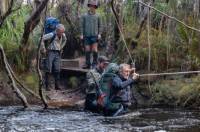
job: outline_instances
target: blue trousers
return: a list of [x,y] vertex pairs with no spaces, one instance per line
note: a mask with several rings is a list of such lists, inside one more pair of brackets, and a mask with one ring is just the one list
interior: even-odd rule
[[60,72],[60,66],[61,60],[60,51],[53,50],[49,50],[51,51],[48,51],[46,62],[46,72],[52,73],[55,72]]

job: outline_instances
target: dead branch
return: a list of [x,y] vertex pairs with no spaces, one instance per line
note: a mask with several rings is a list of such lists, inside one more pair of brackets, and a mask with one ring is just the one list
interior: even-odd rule
[[9,78],[11,80],[12,84],[12,88],[14,92],[15,94],[16,92],[17,97],[22,101],[24,108],[27,108],[29,105],[26,98],[23,94],[24,93],[21,93],[15,82],[14,78],[12,74],[8,65],[8,64],[5,53],[3,49],[2,45],[0,45],[0,51],[3,62],[4,65]]
[[40,17],[45,7],[46,7],[49,0],[43,0],[38,7],[32,14],[29,19],[25,22],[24,32],[23,35],[21,43],[22,41],[22,48],[21,46],[22,52],[25,52],[26,47],[29,37],[30,34],[38,24],[40,20]]
[[[137,39],[139,39],[142,32],[145,26],[145,24],[147,20],[148,14],[148,10],[150,9],[146,8],[144,10],[144,16],[141,22],[140,23],[139,29],[135,37]],[[153,4],[154,1],[152,0],[146,5],[150,5],[149,6]]]
[[169,15],[157,9],[156,8],[149,5],[143,2],[139,1],[134,1],[135,3],[139,3],[147,7],[152,9],[161,14],[165,16],[169,19],[171,19],[181,24],[189,29],[196,31],[200,33],[200,30],[194,27],[188,25],[183,22],[184,21],[179,20],[175,17]]
[[31,90],[25,87],[19,80],[12,69],[8,63],[7,64],[9,69],[12,75],[15,80],[19,85],[20,87],[30,94],[39,99],[42,99],[38,96],[40,95],[38,95]]

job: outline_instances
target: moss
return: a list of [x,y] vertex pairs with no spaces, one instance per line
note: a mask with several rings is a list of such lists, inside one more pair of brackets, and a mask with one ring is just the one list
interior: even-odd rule
[[37,91],[38,85],[38,78],[36,73],[30,73],[28,74],[23,76],[24,80],[24,82],[29,89],[30,87],[33,91]]
[[78,78],[76,77],[70,77],[68,83],[71,89],[72,88],[77,88],[78,86]]

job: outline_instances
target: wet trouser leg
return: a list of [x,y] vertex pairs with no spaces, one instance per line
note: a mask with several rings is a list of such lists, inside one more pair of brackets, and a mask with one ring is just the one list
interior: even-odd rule
[[60,87],[60,73],[58,72],[54,72],[55,85],[55,89],[58,90],[62,89]]
[[109,103],[109,104],[104,110],[104,115],[107,116],[116,116],[120,115],[123,111],[124,109],[122,104],[120,103],[111,103],[113,102]]
[[85,105],[85,109],[90,111],[93,112],[98,112],[98,109],[96,99],[96,94],[87,94],[86,97]]
[[45,74],[45,87],[48,92],[50,90],[49,85],[49,78],[50,74],[51,73],[47,72]]
[[54,55],[52,51],[48,51],[47,56],[45,63],[45,72],[46,70],[45,76],[45,80],[44,78],[45,82],[45,86],[46,90],[50,90],[49,86],[50,80],[49,82],[50,75],[52,71],[54,56]]

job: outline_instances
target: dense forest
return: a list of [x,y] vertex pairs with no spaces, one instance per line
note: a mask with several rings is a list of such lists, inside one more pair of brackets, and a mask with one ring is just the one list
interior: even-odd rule
[[[102,38],[99,44],[100,53],[109,57],[113,62],[120,63],[124,62],[129,63],[135,63],[138,73],[142,74],[147,73],[160,73],[177,72],[198,71],[200,64],[200,23],[199,19],[200,15],[200,0],[109,0],[99,0],[99,7],[97,11],[100,14],[103,25],[103,29]],[[37,72],[37,56],[38,48],[43,30],[45,18],[51,16],[58,18],[66,27],[66,31],[67,41],[62,58],[74,58],[83,55],[82,43],[79,37],[80,33],[79,23],[81,15],[87,12],[87,0],[0,0],[0,46],[4,49],[7,60],[8,69],[13,70],[18,78],[31,90],[38,94],[39,82],[39,78]],[[150,105],[164,104],[176,106],[191,107],[200,107],[200,86],[199,82],[200,78],[197,74],[186,74],[188,75],[156,76],[142,78],[136,89],[146,96],[150,96]],[[1,89],[9,86],[13,82],[8,82],[8,79],[3,59],[3,54],[0,54],[0,75]],[[4,84],[6,81],[9,84]]]

